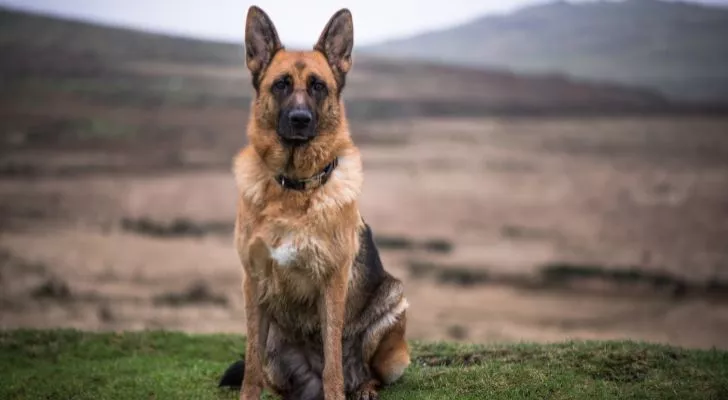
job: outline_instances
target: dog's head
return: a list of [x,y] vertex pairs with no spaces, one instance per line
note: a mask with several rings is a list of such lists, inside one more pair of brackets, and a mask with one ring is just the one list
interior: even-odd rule
[[348,9],[343,9],[334,14],[326,25],[312,51],[286,51],[281,43],[273,23],[264,11],[253,5],[248,11],[245,38],[246,61],[256,92],[254,115],[258,130],[275,136],[280,143],[288,147],[295,147],[312,142],[323,136],[336,134],[342,119],[342,106],[340,96],[345,84],[345,78],[352,65],[353,31],[352,15]]

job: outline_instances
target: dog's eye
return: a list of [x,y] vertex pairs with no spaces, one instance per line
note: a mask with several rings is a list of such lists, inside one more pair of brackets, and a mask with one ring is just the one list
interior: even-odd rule
[[288,79],[280,79],[273,84],[273,89],[277,91],[282,91],[286,90],[289,84]]
[[321,92],[325,90],[326,90],[326,86],[324,83],[320,82],[316,81],[318,82],[314,82],[312,86],[313,90],[317,92]]

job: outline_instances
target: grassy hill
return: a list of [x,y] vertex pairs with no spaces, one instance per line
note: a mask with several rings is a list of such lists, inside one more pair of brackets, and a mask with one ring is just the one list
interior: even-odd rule
[[559,72],[587,79],[611,81],[654,88],[676,99],[711,101],[728,101],[728,30],[728,8],[670,1],[644,0],[598,1],[578,3],[559,1],[525,8],[506,15],[481,17],[463,25],[379,44],[363,49],[367,53],[438,61],[462,65],[506,68],[521,72],[536,73]]
[[[728,352],[714,350],[688,350],[665,346],[632,342],[569,342],[549,345],[522,344],[506,346],[453,345],[444,343],[413,343],[414,362],[401,381],[383,392],[381,399],[579,399],[725,399],[728,394]],[[236,393],[216,388],[221,371],[244,350],[244,338],[231,335],[193,335],[165,332],[118,333],[87,333],[70,330],[43,331],[18,330],[0,332],[0,398],[15,399],[63,398],[84,399],[237,399]]]

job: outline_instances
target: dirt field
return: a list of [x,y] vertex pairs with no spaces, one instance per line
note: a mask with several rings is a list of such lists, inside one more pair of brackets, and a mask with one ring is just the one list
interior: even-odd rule
[[[410,338],[476,341],[553,341],[568,338],[634,338],[697,347],[728,347],[728,245],[728,120],[717,118],[626,118],[580,119],[441,119],[368,123],[362,147],[366,172],[362,212],[379,236],[386,267],[405,281],[411,304]],[[187,168],[140,168],[160,150],[151,145],[143,153],[136,144],[133,151],[119,152],[104,147],[55,150],[49,147],[3,152],[4,175],[0,181],[2,328],[68,326],[95,330],[164,328],[198,332],[244,332],[240,276],[231,236],[235,197],[234,183],[221,155],[212,166]],[[183,151],[184,140],[174,150]]]

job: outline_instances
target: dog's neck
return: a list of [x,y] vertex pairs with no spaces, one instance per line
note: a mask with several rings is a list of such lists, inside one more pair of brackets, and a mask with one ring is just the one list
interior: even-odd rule
[[277,156],[271,157],[261,156],[264,162],[267,166],[276,176],[281,175],[293,180],[306,180],[324,171],[334,160],[342,150],[354,146],[349,140],[321,138],[317,138],[311,142],[300,146],[292,147],[282,147],[283,155],[283,160]]
[[[285,168],[288,154],[281,146],[256,147],[256,143],[251,143],[236,157],[233,171],[235,175],[238,189],[243,199],[247,202],[261,206],[273,198],[311,198],[311,207],[326,207],[345,204],[358,199],[363,181],[362,166],[359,152],[346,134],[336,145],[321,146],[317,154],[302,153],[296,165],[310,167],[289,169]],[[276,180],[277,176],[284,172],[290,177],[297,179],[307,178],[323,170],[334,158],[338,161],[326,183],[310,190],[300,191],[284,189]],[[295,175],[288,174],[295,170]]]
[[293,178],[285,175],[285,173],[278,174],[275,178],[276,182],[280,184],[285,189],[303,191],[313,189],[323,185],[328,181],[338,164],[338,157],[334,157],[332,161],[324,167],[321,171],[310,177],[302,179]]

